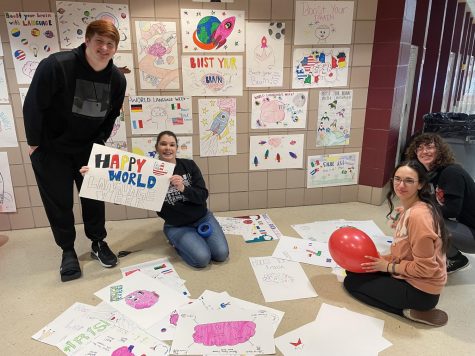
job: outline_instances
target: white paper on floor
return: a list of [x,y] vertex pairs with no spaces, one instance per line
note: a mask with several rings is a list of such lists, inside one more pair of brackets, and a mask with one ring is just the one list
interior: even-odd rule
[[329,356],[335,355],[336,356],[367,356],[376,355],[383,350],[392,345],[389,341],[382,337],[384,325],[384,321],[382,320],[334,306],[323,303],[314,321],[281,336],[275,339],[276,345],[285,356],[301,355],[315,355],[318,351],[318,354]]
[[234,217],[215,217],[221,226],[225,234],[241,235],[247,243],[266,241],[279,239],[282,235],[280,231],[272,221],[268,214],[264,213],[264,214]]
[[226,292],[218,293],[206,290],[194,303],[179,309],[179,319],[170,353],[179,355],[194,354],[275,354],[273,318],[270,313],[263,312],[262,308],[260,310],[246,309],[240,306],[238,300],[230,297]]
[[77,321],[87,314],[87,312],[95,308],[94,306],[76,302],[62,313],[56,318],[32,336],[33,339],[50,345],[55,346],[68,335],[79,330],[83,326]]
[[250,261],[262,293],[266,302],[269,302],[316,297],[317,294],[300,264],[297,262],[276,258],[269,256],[263,257],[250,257]]
[[180,306],[187,303],[189,299],[160,281],[149,276],[140,271],[138,271],[109,285],[94,293],[98,297],[138,324],[141,328],[145,329],[151,326],[159,320],[165,317]]
[[392,242],[392,237],[388,237],[384,233],[376,224],[373,220],[367,220],[361,221],[338,219],[340,220],[316,221],[311,223],[291,225],[292,227],[302,238],[323,243],[327,243],[332,233],[336,230],[345,226],[352,226],[361,230],[371,237],[377,248],[380,253],[386,253]]
[[121,272],[123,277],[125,277],[137,271],[140,271],[153,278],[159,280],[170,287],[176,290],[184,295],[189,297],[190,293],[184,284],[186,281],[180,278],[178,274],[173,266],[169,261],[167,257],[157,259],[121,268]]
[[273,258],[278,258],[325,267],[333,267],[337,264],[333,260],[328,249],[328,244],[305,239],[290,237],[286,236],[282,236],[277,245],[272,255]]

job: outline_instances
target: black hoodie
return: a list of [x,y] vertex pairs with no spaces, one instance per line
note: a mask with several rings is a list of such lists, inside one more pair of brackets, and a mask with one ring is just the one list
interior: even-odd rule
[[30,146],[40,146],[42,150],[70,153],[75,153],[91,149],[93,143],[104,144],[111,133],[115,120],[119,115],[125,95],[126,83],[125,77],[111,61],[103,71],[96,72],[88,63],[85,56],[85,43],[71,51],[54,53],[41,61],[34,75],[24,103],[23,114],[27,141]]

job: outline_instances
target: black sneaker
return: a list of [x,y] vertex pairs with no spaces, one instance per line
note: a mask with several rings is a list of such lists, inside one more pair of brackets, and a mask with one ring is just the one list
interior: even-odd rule
[[92,243],[92,247],[91,256],[94,259],[98,260],[101,265],[107,268],[114,267],[118,262],[117,256],[111,251],[108,245],[105,241],[98,241]]
[[447,270],[447,274],[450,274],[467,268],[470,264],[468,258],[461,253],[459,252],[457,255],[451,258],[447,258],[447,265],[446,263]]

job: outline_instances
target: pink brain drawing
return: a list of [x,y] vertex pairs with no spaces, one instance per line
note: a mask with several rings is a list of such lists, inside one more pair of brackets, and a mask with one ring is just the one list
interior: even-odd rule
[[280,137],[273,137],[268,140],[269,145],[270,145],[275,148],[276,148],[281,145],[282,141]]
[[148,308],[156,304],[159,298],[159,297],[156,293],[152,291],[142,290],[138,290],[128,294],[124,299],[125,299],[126,304],[136,309],[143,309]]
[[206,346],[232,346],[247,342],[251,337],[255,335],[256,324],[251,321],[230,321],[226,322],[220,322],[196,325],[194,329],[193,339],[196,343],[200,343]]
[[284,120],[285,116],[284,105],[283,103],[277,100],[273,100],[271,101],[263,103],[261,109],[261,113],[260,117],[263,122],[272,123],[280,122]]

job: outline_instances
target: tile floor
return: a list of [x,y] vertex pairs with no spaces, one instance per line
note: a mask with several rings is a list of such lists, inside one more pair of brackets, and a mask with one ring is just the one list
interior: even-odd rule
[[[76,281],[61,283],[59,277],[60,252],[55,246],[49,229],[5,231],[0,234],[9,238],[8,242],[0,248],[0,283],[1,317],[0,332],[3,341],[1,355],[62,355],[59,350],[31,339],[32,335],[76,301],[96,305],[100,301],[92,293],[121,278],[119,268],[105,269],[89,257],[89,242],[84,236],[83,227],[78,225],[77,250],[84,276]],[[318,294],[317,298],[281,302],[267,303],[272,307],[286,312],[284,318],[276,333],[278,336],[309,322],[315,318],[321,303],[328,303],[385,320],[383,336],[394,344],[380,354],[381,356],[404,355],[475,355],[475,302],[475,270],[471,268],[451,275],[438,305],[449,313],[449,324],[440,328],[434,328],[412,322],[364,305],[353,299],[347,294],[329,269],[308,265],[302,265]],[[158,258],[168,256],[193,296],[197,297],[205,290],[226,291],[234,296],[261,304],[265,304],[247,257],[271,255],[277,242],[273,241],[247,245],[239,236],[228,236],[231,252],[230,260],[223,264],[214,264],[203,270],[194,270],[183,264],[166,241],[162,231],[162,219],[152,218],[137,220],[108,222],[108,242],[114,251],[125,250],[137,251],[121,259],[120,266],[125,266]],[[235,216],[267,212],[282,232],[289,236],[297,236],[291,225],[319,220],[342,219],[362,220],[373,219],[387,234],[391,233],[385,223],[386,205],[376,206],[359,203],[338,204],[220,213],[215,214],[222,216]],[[470,263],[475,264],[475,259],[472,254]]]

